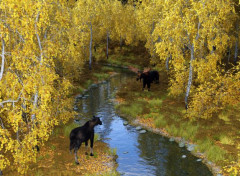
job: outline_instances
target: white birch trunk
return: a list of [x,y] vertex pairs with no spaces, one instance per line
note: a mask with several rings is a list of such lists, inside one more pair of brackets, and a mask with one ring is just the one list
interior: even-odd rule
[[2,40],[2,55],[1,53],[2,60],[0,74],[0,82],[3,76],[5,61],[5,42],[3,38]]
[[193,71],[192,62],[195,58],[194,57],[194,48],[193,43],[189,48],[191,52],[191,57],[189,71],[189,75],[187,87],[185,97],[185,108],[188,109],[188,98],[190,93],[190,89],[192,84]]
[[90,23],[90,40],[89,53],[89,70],[93,69],[92,68],[92,36],[93,38],[92,34],[93,36],[92,31],[92,23]]

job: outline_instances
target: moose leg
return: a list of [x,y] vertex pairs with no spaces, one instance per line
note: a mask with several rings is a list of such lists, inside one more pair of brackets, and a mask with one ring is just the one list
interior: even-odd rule
[[147,84],[148,91],[150,91],[150,86],[151,82],[149,81]]
[[70,146],[69,150],[70,154],[72,154],[72,150],[74,147],[74,143],[71,139],[70,142]]
[[75,146],[74,150],[75,158],[75,163],[78,164],[79,164],[77,153],[77,152],[81,145],[81,142],[80,144]]
[[94,135],[93,133],[90,139],[90,145],[91,149],[90,156],[94,156],[93,151],[93,145],[94,139]]
[[143,81],[143,86],[142,90],[144,91],[144,89],[146,85],[146,81],[144,79]]
[[157,74],[156,77],[156,84],[159,84],[159,74]]
[[85,154],[88,155],[87,148],[88,150],[88,141],[85,142],[85,147],[86,151]]

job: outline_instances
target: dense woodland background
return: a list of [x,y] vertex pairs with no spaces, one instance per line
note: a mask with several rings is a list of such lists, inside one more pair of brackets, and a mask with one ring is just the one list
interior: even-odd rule
[[169,80],[168,88],[170,96],[183,96],[187,111],[186,116],[189,120],[206,119],[211,119],[213,115],[230,106],[239,109],[240,92],[239,37],[240,33],[238,1],[230,0],[147,0],[143,1],[87,0],[70,1],[62,0],[41,0],[37,1],[31,0],[0,0],[0,36],[1,40],[0,77],[0,167],[1,171],[9,165],[17,168],[20,173],[26,173],[29,163],[36,162],[37,152],[36,145],[41,146],[48,138],[55,126],[66,122],[73,117],[71,95],[74,83],[79,81],[79,76],[87,62],[90,73],[94,71],[92,63],[109,59],[109,45],[116,52],[120,51],[123,46],[135,46],[144,45],[151,57],[146,59],[146,63],[150,62],[149,67],[155,65],[155,69],[167,73]]

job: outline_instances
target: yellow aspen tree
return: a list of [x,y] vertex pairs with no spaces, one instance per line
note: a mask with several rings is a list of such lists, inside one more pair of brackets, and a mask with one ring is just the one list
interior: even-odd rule
[[[197,108],[197,105],[189,104],[188,100],[191,92],[193,96],[197,92],[199,92],[199,86],[206,85],[205,82],[208,80],[212,85],[216,84],[212,80],[216,79],[221,72],[218,66],[222,59],[223,53],[226,53],[226,49],[229,41],[229,31],[231,31],[233,26],[234,14],[233,4],[229,1],[220,1],[217,3],[214,1],[192,1],[177,0],[175,1],[158,1],[159,5],[163,5],[162,14],[163,18],[158,23],[154,32],[154,35],[158,35],[161,37],[161,41],[155,45],[161,60],[168,62],[171,57],[171,72],[172,78],[170,81],[170,93],[173,95],[179,95],[185,93],[185,102],[186,108],[191,107],[191,112],[194,112],[194,108]],[[212,91],[214,91],[214,87],[212,87]]]
[[143,41],[146,40],[146,42],[145,47],[148,48],[149,52],[151,55],[152,56],[151,61],[154,62],[158,62],[156,61],[155,60],[156,55],[155,48],[155,43],[160,41],[161,39],[159,35],[157,36],[153,35],[153,34],[155,27],[161,18],[162,7],[161,4],[158,4],[157,1],[153,0],[154,1],[145,1],[140,5],[139,6],[137,12],[137,25],[140,30],[140,32],[138,38],[139,38]]
[[[92,67],[92,49],[93,37],[94,33],[97,29],[98,24],[99,20],[100,13],[101,13],[99,9],[100,9],[99,4],[101,2],[94,0],[86,0],[82,1],[77,1],[74,9],[73,16],[74,25],[78,26],[81,29],[77,32],[81,33],[82,38],[86,38],[88,35],[89,41],[89,48],[88,46],[89,52],[89,67],[90,71]],[[87,30],[82,30],[85,29]]]
[[40,145],[49,138],[54,126],[67,121],[73,114],[65,109],[71,108],[71,100],[67,98],[68,93],[71,85],[69,81],[59,77],[55,72],[54,58],[58,55],[55,50],[56,46],[52,39],[50,25],[51,27],[51,11],[58,2],[48,1],[40,1],[26,0],[18,1],[11,0],[0,2],[1,12],[0,31],[1,45],[0,43],[1,55],[0,104],[0,152],[0,169],[2,170],[8,166],[17,168],[19,173],[25,173],[29,167],[29,163],[36,162],[37,151],[35,146]]
[[112,8],[114,5],[114,1],[110,0],[104,0],[100,3],[99,7],[100,5],[101,16],[100,15],[101,21],[100,30],[101,30],[105,31],[106,45],[106,57],[108,60],[108,56],[109,40],[112,30],[113,26],[113,17]]
[[114,28],[112,32],[112,36],[115,40],[120,42],[120,47],[122,47],[123,42],[125,38],[125,30],[127,27],[127,25],[124,16],[126,15],[125,12],[125,7],[121,2],[117,1],[115,1],[113,7],[112,6],[112,11],[114,15],[113,16],[113,24]]
[[113,16],[115,17],[114,22],[114,30],[115,36],[119,37],[120,41],[120,46],[122,45],[122,41],[126,41],[124,42],[128,45],[133,44],[133,45],[138,43],[138,35],[139,31],[137,27],[136,20],[136,15],[137,7],[135,7],[132,5],[127,4],[123,5],[121,5],[118,3],[116,3],[113,10],[115,15]]

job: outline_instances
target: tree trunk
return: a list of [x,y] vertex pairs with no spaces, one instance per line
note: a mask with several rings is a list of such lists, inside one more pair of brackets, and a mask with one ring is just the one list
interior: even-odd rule
[[238,31],[239,25],[237,21],[236,28],[236,40],[235,47],[234,60],[234,64],[236,64],[238,59],[238,48],[239,38]]
[[152,28],[150,33],[151,37],[151,43],[152,47],[151,45],[152,51],[152,56],[154,59],[155,55],[154,48],[155,43],[154,43],[152,34],[153,34],[155,27],[155,22],[152,23]]
[[122,51],[123,39],[122,41],[122,36],[120,36],[120,48]]
[[2,60],[0,74],[0,82],[3,76],[4,69],[5,59],[5,42],[3,38],[2,41],[2,56],[1,54]]
[[228,54],[227,52],[228,56],[228,65],[230,61],[231,51],[230,46],[228,49]]
[[109,40],[109,32],[107,30],[107,41],[106,54],[108,60],[108,52]]
[[188,109],[188,99],[190,91],[191,85],[192,85],[192,81],[193,71],[192,62],[195,58],[194,57],[194,48],[193,43],[189,48],[191,52],[191,58],[190,62],[189,75],[187,88],[185,96],[185,108]]
[[92,68],[92,23],[90,23],[90,40],[89,53],[89,70],[93,69]]
[[[37,108],[38,98],[38,92],[37,90],[34,96],[34,99],[32,111],[33,111]],[[31,118],[34,125],[34,122],[36,118],[36,114],[32,114]]]
[[168,72],[169,69],[169,61],[171,60],[172,56],[171,54],[168,58],[167,56],[166,64],[166,68]]

